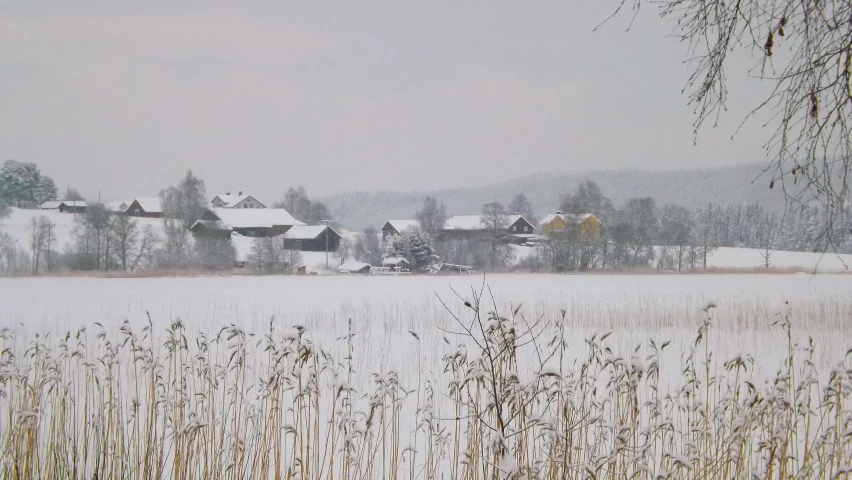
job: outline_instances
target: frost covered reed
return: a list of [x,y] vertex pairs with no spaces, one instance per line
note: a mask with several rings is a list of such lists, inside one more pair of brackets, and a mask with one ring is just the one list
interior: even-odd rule
[[[814,360],[816,344],[796,345],[789,313],[772,326],[786,335],[783,359],[768,376],[757,373],[755,358],[746,354],[717,360],[709,341],[715,307],[708,304],[692,342],[679,353],[680,363],[664,368],[661,354],[673,344],[647,341],[626,357],[614,354],[609,333],[586,337],[584,353],[578,358],[567,355],[572,331],[565,311],[528,319],[520,307],[501,313],[482,291],[460,299],[443,334],[449,349],[438,372],[418,364],[415,372],[390,369],[373,374],[370,382],[359,381],[355,369],[357,328],[351,322],[332,353],[316,346],[305,327],[282,328],[272,319],[262,333],[251,333],[232,325],[210,335],[189,335],[180,321],[157,333],[152,322],[137,331],[127,321],[118,332],[108,332],[98,324],[60,337],[45,335],[22,338],[7,329],[0,336],[0,477],[11,479],[412,479],[416,478],[491,479],[503,478],[580,479],[831,479],[852,477],[852,357],[837,358],[831,371],[819,371]],[[679,378],[666,378],[662,371],[679,372]],[[417,332],[410,332],[415,344],[421,344]]]

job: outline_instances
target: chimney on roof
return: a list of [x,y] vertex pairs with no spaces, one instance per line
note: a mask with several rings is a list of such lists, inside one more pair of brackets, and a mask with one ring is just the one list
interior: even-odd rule
[[560,211],[555,212],[559,215],[561,215],[565,213],[561,211]]
[[226,192],[226,195],[231,195],[230,192]]
[[240,191],[238,192],[238,196],[240,196],[244,193],[241,191]]

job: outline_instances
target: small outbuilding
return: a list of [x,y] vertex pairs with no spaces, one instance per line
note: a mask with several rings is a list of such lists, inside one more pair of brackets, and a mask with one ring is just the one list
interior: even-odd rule
[[342,236],[331,227],[327,225],[296,225],[287,230],[283,235],[283,249],[316,252],[335,251],[339,249],[340,243]]
[[159,197],[147,197],[145,198],[137,198],[132,201],[125,211],[127,215],[136,217],[151,218],[163,218],[163,207]]
[[85,213],[88,206],[85,201],[54,200],[45,202],[40,205],[40,210],[56,210],[63,213]]
[[402,270],[408,270],[410,267],[410,262],[406,258],[402,257],[386,257],[383,261],[383,266],[388,267],[393,271]]
[[363,262],[352,261],[348,261],[344,263],[339,267],[339,273],[360,274],[369,274],[373,266]]

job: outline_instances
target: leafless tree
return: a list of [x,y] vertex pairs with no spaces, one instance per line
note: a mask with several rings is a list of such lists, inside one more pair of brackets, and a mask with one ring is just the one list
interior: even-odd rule
[[150,225],[146,225],[142,231],[135,257],[130,265],[130,270],[133,271],[137,269],[140,265],[150,265],[153,261],[153,253],[157,244],[160,240],[155,233],[153,227]]
[[13,237],[4,232],[0,232],[0,261],[1,263],[9,253],[10,249],[15,245],[15,241]]
[[380,235],[375,228],[369,227],[357,236],[354,248],[356,259],[360,261],[366,262],[372,265],[377,265],[381,264],[383,251],[382,250]]
[[512,250],[507,240],[510,235],[507,231],[509,224],[509,218],[503,205],[497,202],[492,202],[483,206],[481,221],[482,226],[486,233],[486,240],[490,246],[488,258],[488,263],[491,268],[501,268],[506,266],[512,257]]
[[138,241],[139,233],[137,221],[131,217],[124,215],[114,215],[112,221],[112,226],[114,249],[114,254],[117,265],[123,270],[127,270],[131,254],[135,247]]
[[424,199],[422,208],[415,213],[415,218],[419,223],[421,228],[426,232],[433,236],[437,236],[442,231],[447,218],[447,213],[446,208],[443,202],[439,202],[433,197],[427,195]]
[[284,250],[284,260],[289,271],[291,273],[295,272],[295,269],[301,265],[303,261],[303,256],[301,251],[293,249]]
[[30,244],[32,260],[31,269],[31,274],[38,274],[40,270],[42,258],[45,258],[46,268],[50,271],[50,257],[52,244],[56,241],[55,226],[45,215],[38,218],[32,218],[29,226],[30,232]]
[[658,6],[660,15],[676,24],[673,36],[688,46],[688,58],[691,71],[686,87],[695,113],[694,131],[696,135],[707,122],[717,125],[720,114],[727,108],[731,53],[744,50],[761,60],[741,74],[758,78],[774,86],[768,96],[756,103],[744,122],[758,112],[765,111],[772,115],[767,124],[773,129],[764,146],[772,159],[764,171],[769,188],[783,188],[790,208],[817,201],[828,211],[827,222],[821,234],[826,245],[830,245],[833,226],[848,214],[850,206],[849,176],[852,165],[852,144],[850,140],[852,100],[852,4],[849,0],[808,1],[784,0],[619,0],[613,16],[633,6],[634,18],[642,5],[652,3]]

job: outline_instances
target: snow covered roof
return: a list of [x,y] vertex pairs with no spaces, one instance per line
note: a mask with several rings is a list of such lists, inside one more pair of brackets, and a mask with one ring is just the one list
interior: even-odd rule
[[46,210],[49,209],[58,209],[62,202],[63,201],[54,200],[50,201],[46,201],[40,205],[40,209]]
[[222,194],[217,195],[213,200],[217,198],[224,203],[223,208],[232,208],[237,205],[241,202],[250,197],[262,205],[264,205],[251,195],[241,193],[235,195],[230,193]]
[[293,240],[311,240],[315,239],[320,235],[328,228],[336,235],[340,236],[340,234],[330,227],[325,225],[315,225],[311,226],[301,225],[297,225],[292,227],[282,235],[284,239]]
[[150,213],[162,213],[163,211],[162,205],[159,197],[140,197],[133,200],[138,203],[145,212]]
[[411,264],[408,260],[403,257],[386,257],[383,261],[383,265],[390,265],[397,266],[404,263],[407,264]]
[[562,218],[566,223],[581,224],[589,218],[595,217],[593,215],[588,213],[582,214],[569,214],[558,212],[556,213],[548,214],[540,221],[540,225],[549,225],[552,221],[558,217]]
[[281,208],[249,209],[212,208],[210,211],[225,224],[232,228],[248,228],[257,227],[270,228],[274,226],[282,226],[286,225],[293,226],[304,226],[304,223],[292,217],[286,209]]
[[365,269],[372,269],[371,265],[367,263],[354,261],[348,261],[340,265],[339,271],[344,272],[357,272],[361,271]]
[[[485,229],[483,222],[483,215],[460,215],[449,218],[444,225],[444,230],[461,230],[466,231],[477,230],[481,230]],[[513,215],[507,215],[508,220],[507,227],[513,224],[523,217],[521,215],[515,214]]]
[[114,200],[116,201],[111,201],[106,204],[107,210],[114,212],[118,212],[120,213],[126,211],[128,207],[131,202],[122,200]]
[[410,228],[418,228],[421,226],[417,220],[388,220],[385,225],[389,225],[398,232],[402,232]]

